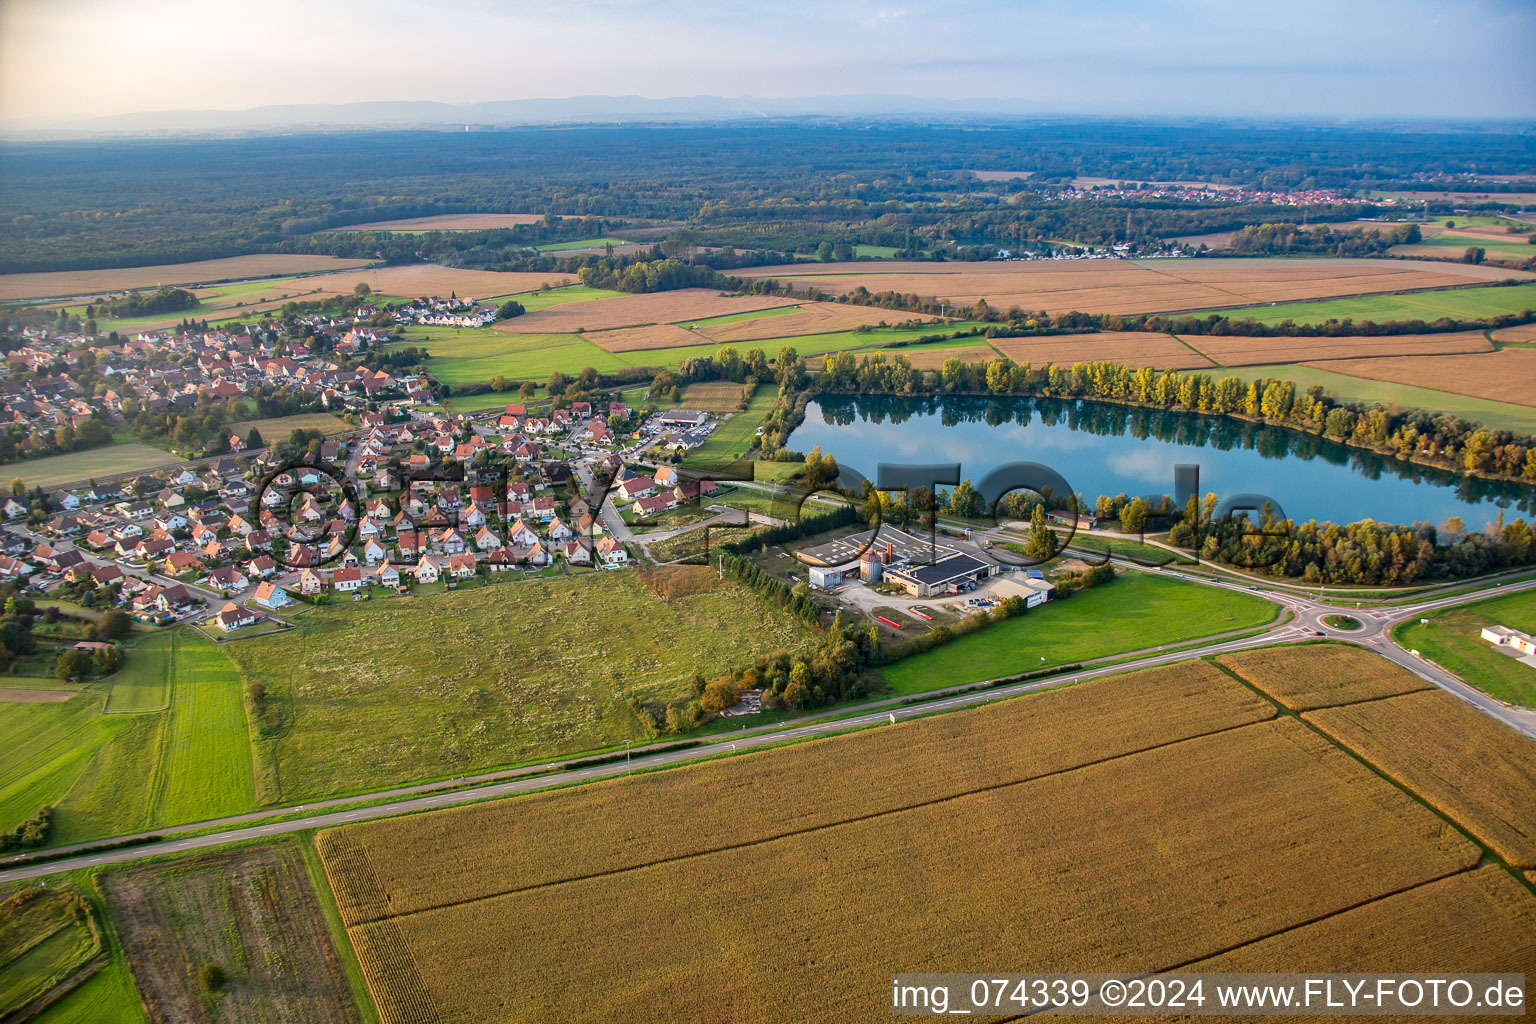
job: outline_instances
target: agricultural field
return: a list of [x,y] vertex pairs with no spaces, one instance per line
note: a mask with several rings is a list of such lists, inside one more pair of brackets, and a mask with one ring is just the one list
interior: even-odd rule
[[1506,863],[1521,869],[1536,868],[1536,768],[1536,747],[1529,739],[1439,689],[1430,690],[1309,712],[1302,717],[1340,744],[1356,752],[1493,849]]
[[168,710],[170,704],[172,681],[173,645],[177,635],[173,630],[161,630],[140,637],[126,653],[119,670],[98,684],[107,690],[107,699],[104,709],[105,714],[135,714]]
[[259,254],[188,263],[127,268],[0,275],[0,301],[101,295],[133,289],[153,290],[163,286],[190,285],[265,277],[288,277],[292,275],[339,271],[368,266],[371,261],[314,255],[282,254]]
[[996,338],[990,344],[1015,362],[1040,367],[1050,364],[1067,365],[1098,360],[1107,360],[1138,368],[1148,366],[1160,369],[1209,369],[1213,362],[1173,335],[1144,332],[1103,332],[1090,334],[1058,335],[1033,338]]
[[1401,668],[1360,648],[1341,644],[1324,643],[1301,646],[1268,648],[1220,656],[1218,662],[1250,682],[1290,710],[1303,711],[1402,694],[1431,688],[1430,684]]
[[349,1024],[360,1019],[298,848],[289,842],[116,871],[102,875],[101,884],[135,981],[153,1020],[184,1022],[304,1021],[308,1024]]
[[356,429],[335,415],[328,413],[303,413],[288,416],[242,421],[230,424],[229,432],[244,437],[252,428],[256,428],[267,442],[285,440],[296,428],[311,431],[317,430],[327,434],[337,434]]
[[[661,600],[631,573],[599,573],[506,583],[457,593],[322,606],[300,617],[298,630],[230,645],[229,653],[249,679],[262,681],[285,717],[278,734],[257,740],[258,791],[263,804],[356,792],[408,780],[451,776],[541,756],[589,750],[653,735],[628,702],[664,701],[684,694],[693,673],[727,667],[758,652],[806,649],[815,637],[799,621],[730,583],[671,601]],[[570,614],[579,605],[598,610],[588,616]]]
[[685,328],[674,324],[652,324],[654,325],[610,329],[588,333],[583,336],[606,351],[612,353],[680,348],[687,348],[709,343],[709,339],[696,334]]
[[413,327],[403,337],[401,344],[425,347],[431,355],[429,365],[434,376],[446,384],[487,381],[501,375],[513,380],[528,379],[543,380],[556,371],[573,374],[588,366],[603,372],[610,372],[631,364],[605,351],[579,335],[512,335],[489,328]]
[[796,300],[767,296],[728,296],[711,289],[691,288],[564,304],[536,311],[496,324],[495,329],[515,334],[550,334],[603,331],[616,328],[683,323],[691,320],[797,304]]
[[1536,635],[1536,594],[1516,593],[1430,613],[1427,625],[1421,625],[1417,619],[1400,625],[1393,631],[1393,639],[1406,648],[1419,650],[1423,656],[1500,700],[1522,707],[1536,707],[1536,668],[1521,662],[1481,639],[1480,632],[1486,626],[1503,625]]
[[695,382],[688,386],[683,396],[681,407],[700,410],[714,414],[735,413],[741,408],[742,403],[743,385],[728,381]]
[[1442,411],[1498,429],[1506,429],[1528,434],[1536,432],[1536,409],[1510,403],[1490,401],[1423,387],[1381,382],[1347,375],[1335,369],[1323,369],[1327,364],[1304,366],[1285,364],[1267,364],[1256,366],[1233,368],[1222,373],[1248,379],[1272,377],[1294,381],[1300,391],[1317,384],[1340,399]]
[[1530,385],[1536,378],[1536,348],[1506,347],[1493,352],[1456,355],[1433,355],[1309,361],[1304,365],[1398,385],[1412,386],[1430,380],[1440,389],[1482,400],[1536,407],[1536,389]]
[[905,346],[896,348],[855,351],[857,357],[880,355],[890,362],[897,356],[905,357],[914,368],[924,370],[939,370],[947,360],[954,358],[968,363],[988,362],[997,357],[998,351],[986,345],[970,344],[949,344],[940,344]]
[[[1274,717],[1271,705],[1204,662],[1194,661],[1066,687],[1046,694],[922,720],[895,730],[883,729],[652,774],[643,787],[609,781],[569,790],[323,831],[317,839],[347,926],[558,882],[562,877],[594,875],[728,847],[739,840],[822,827],[867,813],[884,813],[997,784],[1014,784],[1079,765],[1085,733],[1093,732],[1098,756],[1115,757]],[[647,791],[647,802],[662,808],[702,789],[721,794],[689,811],[685,830],[657,814],[632,823],[634,830],[601,827],[638,787]],[[802,799],[803,790],[824,764],[842,761],[848,785],[822,788],[813,802]],[[548,842],[487,844],[485,835],[527,835],[548,825]],[[751,801],[732,799],[745,786],[761,790]],[[1017,744],[1020,733],[1039,741]]]
[[471,231],[504,228],[537,223],[544,219],[544,214],[522,213],[471,213],[467,214],[444,214],[421,217],[362,223],[327,229],[332,232],[380,231],[413,232],[440,231]]
[[1450,955],[1467,972],[1526,971],[1536,957],[1536,908],[1528,891],[1505,870],[1492,865],[1469,872],[1463,872],[1372,902],[1190,965],[1190,971],[1231,972],[1371,972],[1382,962],[1381,944],[1386,942],[1395,970],[1430,973]]
[[[737,345],[787,337],[848,331],[861,326],[872,327],[902,322],[916,318],[912,314],[875,307],[820,302],[805,304],[784,315],[765,318],[744,319],[724,324],[691,324],[695,331],[705,336],[704,340]],[[947,329],[947,322],[933,317],[931,333]]]
[[0,895],[0,1019],[25,1019],[20,1009],[42,998],[92,965],[102,954],[101,936],[84,899],[76,887],[66,884],[48,888],[26,888]]
[[577,284],[558,284],[566,279],[562,277],[549,283],[560,286],[518,294],[514,297],[527,311],[531,312],[570,302],[579,302],[607,298],[621,297],[627,293],[612,290],[595,288]]
[[[1457,319],[1475,319],[1536,309],[1536,283],[1510,286],[1458,288],[1308,302],[1281,303],[1222,310],[1223,315],[1236,319],[1250,318],[1268,324],[1291,320],[1298,323],[1319,323],[1347,318],[1357,321],[1372,320],[1378,322],[1415,319],[1431,321],[1445,317]],[[1519,277],[1523,274],[1491,267],[1499,277]]]
[[756,445],[756,432],[776,404],[778,395],[775,387],[760,384],[745,410],[734,414],[730,419],[719,423],[704,443],[687,454],[683,464],[696,468],[713,465],[718,467],[742,457]]
[[367,283],[376,294],[412,298],[455,293],[460,297],[481,300],[536,290],[547,284],[557,286],[568,281],[562,276],[545,274],[502,272],[454,268],[431,264],[414,264],[374,268],[365,272],[323,274],[310,279],[309,284],[330,294],[351,294],[358,283]]
[[[0,703],[0,733],[9,739],[0,752],[0,828],[12,828],[46,804],[56,807],[52,843],[65,844],[247,811],[254,807],[250,746],[238,674],[219,649],[193,631],[181,630],[164,646],[153,633],[130,649],[123,671],[130,684],[114,708],[115,676],[83,689],[65,702]],[[153,681],[169,672],[169,710],[151,711],[158,692]],[[129,704],[144,705],[144,711],[128,713]]]
[[[97,314],[98,331],[103,334],[113,330],[123,333],[172,327],[186,319],[207,320],[210,324],[228,320],[247,318],[266,311],[280,309],[287,301],[313,301],[329,294],[300,276],[230,283],[194,289],[200,304],[190,310],[117,318]],[[77,303],[64,307],[84,319],[88,303]]]
[[0,476],[7,478],[20,477],[27,486],[48,489],[68,485],[85,483],[92,479],[103,480],[122,475],[141,473],[180,464],[182,460],[166,451],[138,442],[127,442],[64,454],[25,460],[0,466]]
[[536,247],[539,252],[562,252],[566,251],[603,249],[610,245],[616,248],[628,244],[625,240],[607,237],[543,244]]
[[[963,712],[583,787],[326,831],[317,842],[382,1020],[799,1020],[809,990],[829,1020],[875,1020],[890,1015],[884,974],[893,962],[918,971],[1005,957],[1022,972],[1070,962],[1080,969],[1155,971],[1209,958],[1267,954],[1274,939],[1304,925],[1338,944],[1311,953],[1356,956],[1353,935],[1326,926],[1397,894],[1429,890],[1439,904],[1448,878],[1474,879],[1476,930],[1418,929],[1385,950],[1375,945],[1371,969],[1404,970],[1432,955],[1438,968],[1523,963],[1536,896],[1476,870],[1481,851],[1450,824],[1299,721],[1274,718],[1275,707],[1223,673],[1196,662],[1048,691]],[[520,971],[496,970],[507,949],[519,950]]]
[[1199,351],[1220,366],[1262,365],[1288,361],[1299,363],[1330,361],[1366,361],[1382,357],[1411,357],[1437,355],[1485,354],[1495,350],[1482,330],[1463,332],[1408,335],[1322,337],[1276,337],[1192,336],[1182,339],[1185,344]]
[[748,268],[737,272],[747,278],[771,278],[836,296],[862,286],[873,292],[892,290],[970,304],[984,297],[993,308],[1114,313],[1165,312],[1389,292],[1528,276],[1508,269],[1459,264],[1326,258],[1318,259],[1125,260],[993,262],[970,263],[895,262],[888,264],[850,263]]
[[1069,600],[1050,602],[1019,617],[994,624],[928,652],[908,657],[881,670],[886,683],[898,694],[917,693],[1153,647],[1171,645],[1201,637],[1266,625],[1277,617],[1276,606],[1260,598],[1180,581],[1149,573],[1128,570],[1109,582],[1072,596]]

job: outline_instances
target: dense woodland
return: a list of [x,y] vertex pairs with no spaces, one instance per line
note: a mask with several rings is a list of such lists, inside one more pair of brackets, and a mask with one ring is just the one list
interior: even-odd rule
[[[414,258],[418,248],[449,263],[491,264],[529,246],[647,221],[661,231],[688,229],[698,244],[730,244],[741,250],[861,243],[974,256],[1063,238],[1084,243],[1134,242],[1295,219],[1295,207],[1114,197],[1070,202],[1052,196],[1077,174],[1128,182],[1198,180],[1268,189],[1331,189],[1362,197],[1366,188],[1427,187],[1412,176],[1422,172],[1514,174],[1536,164],[1536,138],[1512,127],[1409,129],[1001,120],[942,126],[873,122],[797,121],[498,130],[472,133],[404,132],[261,135],[234,138],[12,141],[0,145],[7,173],[0,199],[0,273],[168,263],[277,250]],[[451,239],[314,234],[326,228],[451,212],[533,212],[597,220],[571,223],[552,220],[500,233],[474,232]],[[1313,220],[1345,220],[1373,209],[1361,201],[1314,209]],[[1032,171],[1029,180],[979,182],[970,169]]]

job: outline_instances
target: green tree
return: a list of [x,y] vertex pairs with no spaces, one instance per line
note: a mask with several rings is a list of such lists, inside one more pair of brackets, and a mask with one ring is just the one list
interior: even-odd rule
[[249,431],[245,440],[246,448],[250,450],[255,450],[265,447],[265,442],[258,428],[253,426]]
[[1058,550],[1059,542],[1054,532],[1049,527],[1044,503],[1035,503],[1031,513],[1031,526],[1029,538],[1025,545],[1025,554],[1041,563],[1055,556]]
[[832,243],[828,241],[823,241],[818,246],[816,252],[817,259],[822,262],[831,262],[834,258],[834,247]]

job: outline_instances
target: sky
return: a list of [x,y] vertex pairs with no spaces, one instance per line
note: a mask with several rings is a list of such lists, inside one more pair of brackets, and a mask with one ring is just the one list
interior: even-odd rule
[[1040,113],[1341,117],[1536,117],[1536,3],[1531,0],[866,0],[778,0],[774,3],[591,0],[527,3],[508,0],[132,0],[0,0],[0,121],[77,119],[141,111],[249,108],[274,104],[430,100],[454,103],[590,95],[799,97],[879,93],[938,99],[1005,99]]

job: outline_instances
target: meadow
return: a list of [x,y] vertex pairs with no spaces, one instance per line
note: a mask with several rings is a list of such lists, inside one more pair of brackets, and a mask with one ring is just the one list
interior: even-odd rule
[[[1154,971],[1205,959],[1273,956],[1274,939],[1302,926],[1333,943],[1309,951],[1330,964],[1405,971],[1424,961],[1518,969],[1535,951],[1536,898],[1502,870],[1476,871],[1481,850],[1437,813],[1237,681],[1200,661],[1052,690],[953,714],[571,789],[324,831],[317,843],[383,1020],[799,1020],[809,991],[828,1020],[875,1020],[890,1015],[883,969],[935,970],[1004,957],[1021,972],[1070,962],[1076,969]],[[1370,946],[1370,965],[1347,929],[1328,928],[1399,893],[1419,894],[1444,907],[1446,892],[1471,899],[1473,928],[1449,921]],[[496,969],[508,948],[519,951],[517,972]]]
[[[1223,310],[1221,314],[1236,319],[1251,318],[1261,323],[1277,323],[1287,320],[1303,323],[1322,323],[1332,319],[1372,320],[1378,322],[1413,319],[1432,321],[1440,318],[1475,319],[1536,309],[1536,283],[1511,286],[1460,288],[1338,299],[1327,301],[1282,303]],[[1517,276],[1502,270],[1504,275]]]
[[347,432],[355,428],[331,413],[304,413],[286,416],[242,421],[230,424],[229,432],[245,437],[252,428],[256,428],[267,442],[284,440],[296,429],[321,432],[328,435]]
[[99,956],[103,946],[89,919],[77,915],[85,904],[77,889],[67,884],[49,888],[24,888],[0,896],[0,1019],[26,1019],[21,1009],[58,986]]
[[1536,667],[1524,664],[1481,639],[1480,632],[1486,626],[1503,625],[1536,635],[1536,596],[1527,592],[1492,598],[1427,614],[1428,623],[1423,625],[1416,619],[1398,626],[1393,633],[1394,639],[1403,647],[1419,650],[1423,656],[1500,700],[1522,707],[1536,707]]
[[64,454],[25,460],[0,466],[0,476],[7,478],[20,477],[27,486],[49,489],[66,485],[83,484],[92,479],[103,480],[126,474],[145,472],[180,464],[181,460],[168,452],[139,442],[126,442]]
[[756,445],[756,432],[777,402],[777,391],[770,385],[759,385],[745,410],[738,412],[718,425],[703,444],[688,453],[683,463],[691,468],[721,467],[742,457]]
[[881,670],[886,683],[897,693],[908,694],[970,683],[1142,649],[1170,645],[1200,637],[1266,625],[1277,617],[1276,606],[1263,599],[1138,571],[1126,571],[1110,581],[1060,601],[1049,602],[1020,617],[992,625],[927,652],[911,656]]
[[262,681],[284,717],[281,730],[256,742],[260,802],[285,802],[368,790],[403,781],[442,777],[509,764],[537,756],[584,751],[653,735],[628,702],[666,700],[683,695],[695,670],[710,675],[756,653],[809,648],[815,636],[795,619],[731,584],[672,600],[661,600],[632,573],[598,573],[509,583],[438,595],[322,606],[300,618],[298,630],[233,644],[228,651],[248,678]]
[[[250,749],[239,676],[222,651],[192,630],[178,630],[168,644],[152,633],[130,649],[122,675],[85,687],[63,703],[0,703],[0,733],[9,739],[0,753],[0,827],[9,828],[35,814],[45,803],[56,807],[51,843],[65,844],[132,832],[155,826],[192,822],[252,810],[255,802]],[[160,698],[168,677],[168,709],[153,710]],[[120,681],[125,689],[119,697],[112,693]]]

